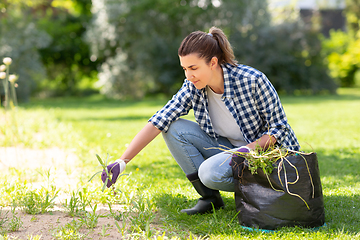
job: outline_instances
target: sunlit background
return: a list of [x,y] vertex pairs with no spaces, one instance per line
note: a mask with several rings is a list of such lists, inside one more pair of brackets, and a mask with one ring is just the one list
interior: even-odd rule
[[[359,87],[360,77],[360,39],[359,25],[360,11],[360,3],[355,0],[308,0],[304,1],[284,0],[261,0],[257,1],[243,0],[183,0],[171,1],[149,0],[134,1],[78,0],[6,0],[0,2],[0,58],[11,57],[13,61],[10,72],[18,75],[17,86],[19,102],[29,101],[32,97],[43,98],[62,96],[85,96],[99,93],[111,98],[124,99],[141,99],[147,96],[165,95],[170,97],[180,87],[184,77],[178,61],[177,49],[182,39],[191,32],[197,30],[207,31],[212,26],[221,27],[228,36],[234,48],[235,54],[240,63],[250,65],[264,72],[280,94],[328,94],[335,93],[338,87]],[[0,86],[0,95],[4,98],[3,86]]]

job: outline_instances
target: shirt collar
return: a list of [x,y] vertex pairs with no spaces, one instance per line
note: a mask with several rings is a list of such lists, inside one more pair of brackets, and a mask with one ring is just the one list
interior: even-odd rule
[[234,94],[233,87],[233,83],[231,79],[231,73],[234,67],[231,64],[227,63],[226,63],[221,65],[223,71],[224,83],[224,92],[223,97],[228,98],[233,98]]
[[[222,96],[222,97],[227,98],[233,98],[234,94],[232,76],[231,78],[231,73],[233,70],[234,66],[228,63],[226,63],[221,65],[223,71],[224,83],[224,93]],[[206,93],[206,88],[202,88],[204,89],[196,89],[197,94],[203,97],[205,97]]]

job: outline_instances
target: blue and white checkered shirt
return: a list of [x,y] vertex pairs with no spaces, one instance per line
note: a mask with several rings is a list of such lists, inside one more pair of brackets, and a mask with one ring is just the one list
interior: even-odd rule
[[[242,133],[245,140],[250,143],[255,141],[265,134],[274,136],[277,140],[277,144],[291,150],[299,150],[300,148],[298,141],[292,129],[288,123],[286,116],[277,93],[271,83],[263,73],[251,67],[243,65],[233,66],[229,64],[223,64],[222,66],[224,77],[224,92],[222,96],[222,100],[236,121]],[[152,124],[160,130],[166,132],[172,122],[177,120],[181,116],[188,114],[190,109],[194,110],[195,119],[203,131],[213,138],[218,138],[218,136],[214,131],[208,111],[208,98],[205,88],[199,90],[189,81],[185,79],[182,87],[163,108],[152,116],[149,120]]]

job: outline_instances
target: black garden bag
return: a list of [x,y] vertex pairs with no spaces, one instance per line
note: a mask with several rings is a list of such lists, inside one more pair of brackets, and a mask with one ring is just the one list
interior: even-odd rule
[[236,156],[232,158],[232,168],[235,181],[235,201],[238,214],[239,223],[244,226],[248,227],[272,230],[283,227],[299,226],[312,228],[322,226],[325,222],[325,215],[322,190],[316,152],[308,154],[297,154],[291,155],[277,161],[271,174],[267,177],[261,169],[257,169],[257,174],[252,174],[247,165],[247,161],[242,157]]

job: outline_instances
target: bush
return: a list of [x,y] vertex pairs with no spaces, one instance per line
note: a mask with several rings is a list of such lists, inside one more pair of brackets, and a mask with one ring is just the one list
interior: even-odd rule
[[317,93],[324,91],[334,92],[337,86],[327,73],[327,68],[321,56],[321,43],[316,32],[306,28],[296,19],[289,23],[271,25],[271,17],[267,10],[267,1],[232,0],[222,2],[219,6],[215,6],[212,1],[180,1],[175,3],[159,0],[144,0],[140,2],[125,1],[119,2],[110,2],[103,0],[93,0],[93,20],[87,32],[88,40],[91,45],[93,55],[104,60],[99,73],[100,84],[102,93],[120,98],[133,97],[141,97],[147,92],[172,94],[179,88],[184,77],[177,58],[177,49],[183,38],[191,32],[197,30],[207,31],[213,25],[222,28],[227,35],[235,50],[235,55],[238,60],[246,65],[250,65],[264,72],[273,83],[278,91],[292,94],[296,92]]
[[[38,50],[49,45],[51,39],[45,32],[38,30],[35,24],[27,18],[23,12],[6,11],[4,12],[0,12],[0,22],[1,26],[0,31],[0,57],[1,61],[5,57],[11,57],[13,61],[11,68],[11,72],[15,72],[19,77],[17,83],[18,83],[17,94],[19,100],[26,101],[28,100],[33,89],[35,89],[36,83],[41,81],[46,75],[44,66],[42,64]],[[1,86],[0,88],[0,92],[4,92]]]
[[131,1],[117,1],[93,0],[93,18],[87,32],[87,37],[94,56],[104,60],[98,75],[102,93],[109,96],[121,98],[134,97],[140,98],[147,93],[164,93],[171,96],[181,86],[184,76],[177,54],[178,47],[185,36],[194,31],[199,30],[208,31],[211,26],[215,25],[224,29],[229,34],[236,30],[237,26],[249,21],[260,18],[257,14],[259,6],[266,7],[266,1],[233,0],[225,1],[219,5],[213,4],[217,1],[175,1],[153,0]]
[[328,67],[330,71],[330,75],[337,80],[339,85],[343,87],[350,87],[355,85],[356,74],[360,71],[360,30],[357,35],[357,36],[350,33],[346,33],[341,31],[330,31],[330,39],[323,39],[323,45],[324,53],[327,57]]
[[85,41],[83,36],[86,29],[87,25],[91,18],[91,1],[85,0],[75,0],[73,1],[49,1],[45,2],[39,7],[32,9],[34,18],[36,18],[37,24],[40,29],[47,32],[52,38],[52,43],[47,47],[40,50],[41,57],[46,69],[47,77],[38,87],[37,91],[42,95],[48,96],[75,95],[83,95],[96,92],[93,85],[97,78],[97,66],[98,62],[91,60],[89,45]]
[[337,87],[334,81],[329,77],[326,66],[321,55],[321,42],[316,31],[306,28],[298,21],[294,21],[266,27],[254,32],[249,32],[244,38],[244,34],[236,34],[232,36],[232,40],[239,43],[235,49],[235,53],[241,61],[258,69],[266,74],[277,90],[281,93],[293,94],[298,93],[314,94],[326,91],[327,92],[334,93]]
[[146,92],[163,92],[167,94],[173,93],[180,86],[184,77],[177,58],[177,49],[183,37],[195,28],[202,29],[204,23],[211,20],[208,14],[204,14],[207,10],[211,11],[211,4],[204,9],[196,6],[191,6],[186,1],[178,2],[155,0],[131,1],[117,1],[93,0],[93,19],[87,31],[87,38],[92,50],[93,55],[103,60],[99,73],[99,84],[102,93],[112,97],[123,98],[142,98]]

